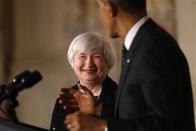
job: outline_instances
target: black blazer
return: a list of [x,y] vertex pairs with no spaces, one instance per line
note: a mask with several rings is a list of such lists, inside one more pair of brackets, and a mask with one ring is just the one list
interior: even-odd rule
[[131,47],[126,56],[125,62],[123,62],[122,67],[121,75],[117,92],[115,110],[115,119],[108,119],[108,126],[109,130],[114,131],[195,131],[194,123],[193,102],[191,84],[188,66],[187,62],[185,57],[174,38],[150,19],[139,29],[139,30],[135,37]]
[[[102,104],[103,103],[101,115],[101,117],[106,118],[112,118],[114,115],[115,95],[116,96],[117,85],[112,79],[107,76],[103,83],[102,87],[102,91],[100,95],[99,100]],[[61,105],[58,104],[58,99],[55,104],[54,110],[53,111],[51,123],[50,128],[50,130],[61,131],[68,131],[65,126],[64,124],[64,120],[65,118],[68,114],[73,112],[73,111],[68,109],[64,110]],[[78,90],[77,84],[76,86],[75,84],[72,88],[76,90]]]

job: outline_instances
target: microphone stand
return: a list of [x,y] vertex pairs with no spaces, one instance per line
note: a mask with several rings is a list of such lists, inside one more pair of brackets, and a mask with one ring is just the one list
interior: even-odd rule
[[[18,122],[18,120],[15,109],[18,105],[19,107],[19,104],[16,98],[17,96],[17,94],[15,94],[15,95],[7,97],[6,97],[3,99],[1,99],[0,104],[1,115],[0,117],[3,118],[16,122]],[[2,96],[4,92],[4,90],[6,87],[6,85],[0,85],[0,96]]]
[[24,71],[15,77],[10,84],[6,85],[0,85],[0,109],[5,113],[8,118],[8,119],[12,120],[16,122],[18,122],[15,109],[19,104],[16,98],[19,92],[24,89],[29,88],[31,87],[42,79],[42,78],[41,74],[37,71],[30,72],[28,71]]

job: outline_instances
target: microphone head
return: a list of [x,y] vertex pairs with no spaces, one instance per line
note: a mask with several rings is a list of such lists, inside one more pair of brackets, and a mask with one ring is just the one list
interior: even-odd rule
[[11,84],[16,84],[21,83],[21,81],[22,79],[30,76],[31,74],[31,72],[27,70],[25,71],[24,71],[13,78],[13,79]]
[[7,88],[7,92],[11,93],[12,94],[16,94],[22,90],[26,88],[30,88],[31,87],[40,81],[42,78],[41,74],[37,71],[32,71],[34,72],[30,73],[30,76],[28,72],[20,73],[24,75],[20,75],[20,77],[17,77],[16,82],[17,80],[17,83],[13,83]]
[[30,76],[25,79],[22,80],[25,80],[21,82],[24,83],[24,87],[27,88],[32,86],[37,83],[41,80],[42,80],[42,78],[41,74],[37,71],[33,71]]
[[[32,73],[28,71],[25,71],[16,76],[10,84],[6,86],[0,86],[1,87],[0,94],[0,103],[5,99],[8,97],[13,98],[15,98],[20,91],[26,88],[32,87],[34,85],[39,82],[42,78],[41,74],[37,71],[33,71]],[[4,88],[5,87],[7,88]]]

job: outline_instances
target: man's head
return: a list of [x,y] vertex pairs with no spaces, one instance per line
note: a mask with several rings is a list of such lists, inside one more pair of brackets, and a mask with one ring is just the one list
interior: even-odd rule
[[[126,34],[124,30],[128,30],[129,29],[131,25],[130,23],[134,24],[134,22],[135,22],[146,14],[146,0],[96,0],[99,8],[100,15],[100,19],[103,24],[103,25],[105,28],[109,33],[110,37],[115,38],[124,36]],[[122,27],[125,26],[128,25],[127,27]]]
[[146,10],[146,0],[107,0],[107,1],[112,3],[118,6],[123,10],[130,13],[144,11]]

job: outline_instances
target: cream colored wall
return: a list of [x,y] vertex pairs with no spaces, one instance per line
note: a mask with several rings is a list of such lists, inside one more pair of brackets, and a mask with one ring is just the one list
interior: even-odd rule
[[[176,19],[177,25],[177,34],[178,40],[182,49],[187,57],[189,63],[191,75],[192,81],[193,92],[194,96],[195,112],[195,118],[196,118],[196,1],[194,0],[176,0],[176,4],[177,20]],[[196,123],[196,119],[195,119],[195,123]]]
[[[26,69],[33,70],[39,70],[43,76],[43,80],[32,88],[21,92],[18,97],[20,104],[17,110],[17,114],[20,120],[20,121],[42,127],[49,128],[51,116],[57,92],[57,89],[63,86],[68,87],[76,81],[76,78],[69,65],[66,58],[66,50],[72,38],[79,33],[86,31],[94,31],[96,30],[104,33],[102,26],[100,26],[94,5],[92,0],[84,0],[93,7],[88,10],[88,21],[82,17],[77,3],[82,0],[17,0],[15,3],[15,28],[16,40],[15,59],[13,67],[12,66],[14,72],[11,74],[16,74]],[[193,84],[194,92],[196,92],[195,86],[196,82],[195,56],[196,32],[196,0],[176,0],[177,38],[189,61]],[[111,73],[112,76],[117,82],[119,74],[119,65],[116,65]],[[119,59],[119,44],[113,44],[117,52],[117,59]],[[78,25],[78,20],[81,25]],[[73,9],[75,10],[68,10]],[[79,17],[72,17],[77,16]]]
[[63,13],[65,9],[66,4],[64,0],[16,0],[15,3],[15,16],[16,38],[15,61],[13,68],[14,74],[17,74],[22,71],[28,69],[32,71],[35,70],[39,70],[43,76],[43,80],[39,83],[30,89],[26,89],[19,94],[18,99],[20,104],[17,109],[17,114],[20,121],[30,124],[42,127],[49,128],[50,119],[57,93],[57,89],[63,86],[68,86],[74,81],[70,78],[74,77],[66,60],[66,43],[68,43],[65,38],[64,27],[65,17]]
[[[3,53],[2,48],[2,41],[3,43],[2,36],[2,31],[1,22],[0,24],[0,72],[3,72],[3,57],[2,53],[3,55],[2,51]],[[0,21],[2,21],[2,1],[0,0]],[[3,73],[0,73],[0,84],[2,84],[3,77]]]
[[176,0],[176,10],[177,16],[176,14],[177,32],[177,38],[179,42],[182,49],[187,57],[189,63],[190,69],[191,74],[192,82],[194,97],[195,103],[194,101],[195,107],[196,110],[196,0]]

